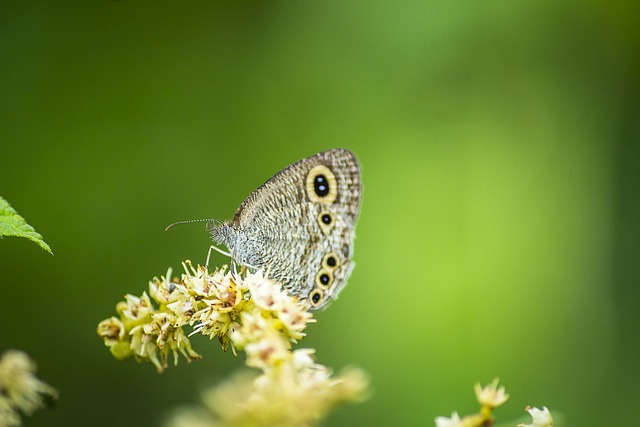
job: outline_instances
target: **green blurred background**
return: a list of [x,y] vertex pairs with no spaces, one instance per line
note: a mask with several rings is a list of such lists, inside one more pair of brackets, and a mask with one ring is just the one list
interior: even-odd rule
[[110,316],[123,294],[145,291],[149,279],[186,259],[203,263],[210,241],[201,223],[162,231],[172,221],[210,217],[226,219],[251,191],[287,164],[330,147],[349,147],[361,158],[365,188],[355,252],[357,267],[339,300],[318,316],[302,346],[316,348],[319,362],[337,368],[357,364],[371,374],[373,396],[367,403],[341,408],[324,424],[333,426],[364,425],[432,426],[434,416],[477,411],[471,385],[499,376],[513,397],[497,414],[500,420],[520,418],[526,405],[547,406],[574,427],[637,424],[640,375],[639,253],[640,31],[638,2],[497,2],[359,1],[285,2],[123,1],[0,1],[0,192],[53,247],[54,257],[24,239],[6,238],[0,241],[0,351],[19,347],[38,360],[40,377],[61,391],[58,406],[26,420],[25,426],[155,426],[177,405],[198,401],[200,391],[242,366],[244,358],[222,353],[215,342],[195,338],[194,347],[206,358],[189,366],[183,361],[160,376],[151,365],[115,362],[94,332],[98,321]]

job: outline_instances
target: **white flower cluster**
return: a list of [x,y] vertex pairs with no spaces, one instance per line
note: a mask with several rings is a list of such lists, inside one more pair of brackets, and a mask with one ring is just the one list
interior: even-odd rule
[[186,261],[181,280],[171,280],[171,270],[165,277],[155,278],[149,285],[149,292],[139,297],[128,295],[116,307],[118,315],[100,322],[97,331],[114,356],[121,360],[132,358],[153,363],[160,373],[167,368],[169,355],[173,353],[176,363],[180,352],[188,360],[201,358],[191,347],[188,337],[183,331],[184,326],[191,326],[196,333],[218,339],[224,349],[241,350],[247,354],[247,366],[261,370],[259,375],[242,374],[204,395],[205,409],[184,411],[172,419],[171,426],[311,426],[321,419],[336,405],[363,399],[368,385],[365,375],[355,368],[334,377],[329,368],[314,362],[314,349],[292,350],[292,344],[303,338],[306,326],[314,321],[306,303],[289,294],[277,283],[264,277],[261,272],[237,274],[226,273],[224,268],[210,273],[203,267],[196,268]]
[[58,394],[56,390],[47,384],[41,381],[35,376],[36,366],[26,353],[15,350],[11,350],[4,353],[0,359],[0,426],[21,426],[20,414],[30,415],[35,411],[44,407],[57,399]]
[[153,279],[149,284],[149,293],[143,293],[141,297],[129,295],[115,307],[119,315],[105,320],[98,325],[98,333],[116,358],[123,360],[133,357],[140,361],[151,361],[160,373],[167,368],[169,355],[173,353],[176,364],[180,352],[188,361],[201,358],[191,347],[188,337],[182,329],[186,326],[193,326],[193,333],[218,338],[223,348],[242,349],[247,352],[250,366],[255,367],[277,363],[291,348],[291,344],[304,337],[307,324],[314,321],[307,307],[296,298],[288,295],[279,285],[263,276],[261,272],[245,273],[244,277],[218,269],[210,274],[205,267],[195,268],[188,261],[184,264],[185,272],[179,281],[171,281],[171,270],[163,277]]

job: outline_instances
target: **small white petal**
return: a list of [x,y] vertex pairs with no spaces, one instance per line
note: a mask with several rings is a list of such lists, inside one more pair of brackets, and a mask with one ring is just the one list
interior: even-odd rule
[[527,409],[527,410],[532,417],[533,421],[531,424],[521,424],[517,427],[552,427],[554,422],[549,410],[545,407],[541,410],[537,408],[534,407]]
[[457,412],[453,412],[450,418],[444,417],[438,416],[440,417],[436,417],[435,421],[436,427],[460,427],[462,424],[460,417]]

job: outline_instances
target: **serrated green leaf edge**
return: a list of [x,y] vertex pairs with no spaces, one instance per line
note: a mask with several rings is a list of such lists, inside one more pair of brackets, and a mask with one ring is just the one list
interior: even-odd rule
[[0,237],[7,236],[21,237],[26,238],[36,243],[41,247],[53,255],[52,251],[48,244],[44,241],[42,236],[19,215],[9,204],[5,199],[0,196]]

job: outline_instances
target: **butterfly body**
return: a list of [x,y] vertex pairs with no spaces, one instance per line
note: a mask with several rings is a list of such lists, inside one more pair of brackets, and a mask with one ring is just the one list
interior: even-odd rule
[[336,297],[346,282],[354,265],[352,260],[355,226],[359,210],[361,192],[360,169],[357,159],[353,153],[344,149],[332,149],[301,160],[280,171],[256,190],[240,205],[231,221],[210,223],[210,230],[213,240],[226,245],[236,263],[262,269],[279,282],[292,294],[308,300],[313,308],[320,308]]

